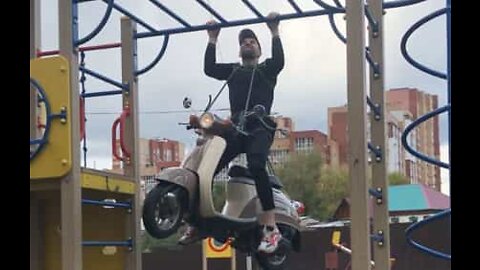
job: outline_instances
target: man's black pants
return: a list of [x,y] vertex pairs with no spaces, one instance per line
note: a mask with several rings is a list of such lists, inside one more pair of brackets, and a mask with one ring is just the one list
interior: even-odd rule
[[273,132],[269,131],[262,127],[258,127],[251,132],[249,136],[245,136],[241,134],[229,133],[223,136],[227,143],[226,148],[215,171],[215,175],[219,172],[232,160],[238,155],[242,153],[246,153],[248,168],[255,180],[257,193],[264,211],[275,209],[272,190],[266,168],[266,164],[268,157],[270,147],[273,141]]

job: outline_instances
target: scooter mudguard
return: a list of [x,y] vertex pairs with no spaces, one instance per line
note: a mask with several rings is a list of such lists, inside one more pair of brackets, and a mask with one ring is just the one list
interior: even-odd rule
[[198,183],[198,179],[196,175],[188,169],[177,167],[169,167],[162,170],[159,174],[155,176],[155,180],[160,182],[164,182],[173,183],[182,187],[187,191],[188,195],[189,209],[191,213],[195,206],[193,205],[196,200]]

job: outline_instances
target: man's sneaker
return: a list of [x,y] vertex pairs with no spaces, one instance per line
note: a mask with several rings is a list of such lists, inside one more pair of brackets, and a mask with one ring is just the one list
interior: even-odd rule
[[178,241],[178,244],[183,245],[188,245],[198,241],[202,239],[202,238],[198,231],[195,227],[191,226],[188,226],[186,230],[183,235],[182,235]]
[[277,248],[279,243],[282,238],[282,236],[280,232],[277,227],[268,226],[264,226],[262,230],[263,236],[261,241],[257,249],[260,252],[269,253],[273,253]]

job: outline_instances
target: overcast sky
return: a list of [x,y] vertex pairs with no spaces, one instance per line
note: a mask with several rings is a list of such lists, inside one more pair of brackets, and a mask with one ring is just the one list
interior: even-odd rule
[[[346,80],[346,47],[335,35],[330,26],[327,15],[283,21],[279,24],[285,55],[285,67],[279,76],[272,111],[293,118],[297,130],[314,129],[327,133],[327,107],[344,105],[347,99]],[[176,123],[186,121],[189,112],[171,113],[157,113],[167,111],[183,111],[182,101],[185,96],[192,97],[194,109],[201,109],[205,107],[209,94],[215,95],[223,83],[204,75],[203,70],[204,51],[207,43],[207,35],[205,31],[172,35],[164,57],[153,69],[139,77],[140,117],[140,136],[144,138],[161,137],[178,140],[190,148],[195,136]],[[445,0],[429,0],[425,2],[404,8],[388,9],[384,18],[385,78],[385,89],[411,87],[439,96],[439,106],[447,104],[447,85],[445,81],[424,73],[409,65],[400,53],[400,41],[407,29],[421,18],[445,6]],[[88,121],[87,128],[88,166],[99,169],[111,167],[111,125],[118,114],[96,114],[101,113],[119,113],[121,109],[121,97],[103,97],[88,100],[86,108]],[[412,56],[421,63],[441,72],[446,71],[446,18],[438,17],[415,32],[410,39],[407,48]],[[158,30],[181,27],[181,25],[160,10],[149,1],[116,0],[115,2],[139,17]],[[87,52],[86,67],[121,82],[120,49]],[[44,0],[42,4],[42,41],[41,50],[58,49],[58,27],[57,0]],[[192,25],[201,25],[213,17],[193,0],[163,0],[162,3]],[[81,38],[91,32],[101,20],[107,6],[102,0],[79,4],[79,30]],[[239,62],[237,34],[242,27],[229,27],[221,30],[217,45],[217,61],[222,62]],[[239,0],[206,0],[227,20],[254,18],[250,10]],[[163,37],[143,38],[138,41],[139,69],[149,64],[157,54],[163,43]],[[120,13],[114,10],[107,25],[98,36],[85,45],[93,45],[120,41]],[[250,0],[264,16],[273,10],[285,14],[294,12],[287,0]],[[263,54],[261,61],[270,56],[271,45],[269,29],[264,23],[248,26],[255,31],[261,43]],[[445,114],[440,117],[442,161],[448,161],[448,129],[447,118]],[[87,76],[86,92],[114,90],[115,87]],[[302,10],[315,10],[321,8],[310,0],[296,0]],[[228,108],[228,97],[225,91],[216,103],[214,109]],[[341,33],[345,33],[345,22],[342,14],[334,16]],[[448,193],[448,171],[442,170],[442,180],[446,185],[441,187]],[[143,32],[147,30],[139,25],[138,31]]]

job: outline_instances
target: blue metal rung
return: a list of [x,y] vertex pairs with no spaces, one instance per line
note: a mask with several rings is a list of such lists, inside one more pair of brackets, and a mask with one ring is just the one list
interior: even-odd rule
[[82,241],[82,245],[85,246],[90,247],[94,247],[101,246],[99,247],[108,246],[122,246],[132,248],[133,246],[133,242],[130,238],[129,240],[123,241]]
[[242,1],[255,15],[259,18],[264,18],[264,17],[248,0],[242,0]]
[[302,13],[302,11],[299,7],[295,2],[294,0],[288,0],[288,1],[293,8],[294,8],[297,13]]
[[85,199],[82,199],[82,203],[85,204],[93,205],[106,206],[124,208],[130,209],[132,208],[132,204],[127,202],[128,203],[122,202],[110,202]]
[[52,114],[47,117],[51,119],[57,118],[60,118],[62,120],[66,120],[67,116],[67,113],[66,108],[62,108],[60,112],[61,113],[56,114]]
[[370,65],[373,70],[373,72],[374,78],[378,78],[380,75],[380,71],[379,64],[374,62],[371,56],[369,48],[366,48],[366,57],[367,61]]
[[111,84],[124,90],[129,91],[129,87],[128,84],[124,84],[113,80],[94,71],[81,66],[80,65],[79,70],[86,73],[87,74],[103,81]]
[[123,90],[113,90],[111,91],[102,91],[98,92],[88,93],[81,94],[82,97],[87,98],[103,96],[116,95],[123,94]]
[[370,11],[369,7],[367,4],[363,7],[365,7],[365,14],[369,23],[374,37],[376,37],[378,34],[379,29],[378,28],[378,23],[375,19]]
[[369,194],[377,199],[381,200],[382,198],[383,200],[383,194],[381,188],[373,189],[375,188],[369,188]]
[[370,235],[370,239],[373,241],[380,243],[378,244],[383,244],[384,240],[384,236],[383,233],[377,233],[379,234],[374,234]]
[[[117,4],[113,3],[113,8],[114,8],[123,14],[127,16],[141,25],[147,29],[151,31],[157,31],[153,27],[149,25],[142,20],[137,17],[123,8]],[[108,0],[102,0],[105,2]]]
[[369,141],[368,146],[368,147],[375,156],[377,162],[380,162],[382,158],[382,152],[380,148],[378,147],[374,147]]
[[367,96],[367,103],[373,112],[374,114],[374,118],[375,120],[379,120],[381,119],[381,115],[380,106],[379,104],[374,104],[370,98],[370,97]]
[[[184,27],[178,28],[169,29],[153,32],[147,32],[137,33],[135,36],[136,39],[158,36],[169,34],[176,34],[188,32],[192,32],[210,29],[214,29],[230,27],[253,24],[262,23],[273,20],[264,17],[262,18],[245,19],[239,20],[226,22],[221,22],[214,25],[207,25],[205,24],[193,26],[189,28]],[[316,10],[312,11],[306,11],[300,14],[298,13],[294,13],[288,14],[280,15],[274,20],[284,20],[325,15],[335,13],[339,13],[342,11],[320,10]]]
[[227,21],[219,14],[212,8],[206,3],[204,1],[200,0],[196,0],[200,5],[214,16],[219,20],[224,23],[227,23]]
[[191,25],[181,18],[176,14],[161,3],[155,0],[150,0],[150,2],[151,2],[163,11],[169,15],[180,23],[186,27],[191,27]]

